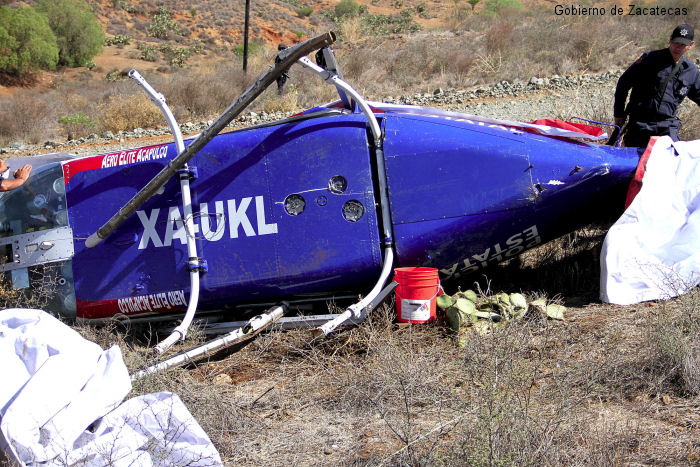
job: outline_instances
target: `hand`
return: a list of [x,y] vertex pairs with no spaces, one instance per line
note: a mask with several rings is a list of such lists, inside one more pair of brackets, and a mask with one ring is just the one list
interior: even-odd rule
[[28,179],[28,178],[32,169],[32,167],[30,164],[26,164],[14,172],[14,178],[17,179],[25,181]]
[[614,124],[620,126],[622,126],[625,120],[623,117],[614,117]]

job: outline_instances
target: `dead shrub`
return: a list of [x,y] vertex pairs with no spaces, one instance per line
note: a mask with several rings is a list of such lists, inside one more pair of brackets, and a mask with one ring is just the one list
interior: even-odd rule
[[364,36],[362,32],[362,22],[361,17],[351,17],[353,18],[348,18],[341,22],[339,31],[341,39],[346,42],[354,42],[360,40]]
[[285,114],[299,109],[298,97],[299,93],[293,83],[285,86],[288,89],[280,95],[275,92],[269,92],[265,94],[259,104],[262,111],[273,114],[278,113]]
[[7,142],[19,139],[34,144],[47,140],[54,136],[57,124],[54,106],[46,94],[33,93],[29,90],[22,89],[15,92],[12,97],[6,99],[0,107],[0,138]]
[[690,141],[700,139],[700,115],[698,114],[696,106],[693,102],[686,99],[679,109],[678,116],[682,123],[679,133],[680,140]]
[[165,95],[169,105],[175,108],[185,109],[178,117],[182,116],[189,119],[202,118],[207,118],[220,113],[225,109],[246,89],[249,78],[240,69],[229,66],[222,66],[217,68],[188,73],[180,73],[172,75],[171,79],[165,80],[158,84],[159,91]]
[[497,53],[502,54],[508,51],[512,47],[515,24],[511,22],[503,22],[495,25],[486,31],[485,38],[485,44],[487,53],[492,54]]
[[464,29],[466,20],[472,13],[472,9],[468,6],[466,2],[462,2],[459,0],[454,0],[454,3],[451,9],[451,12],[447,19],[447,28],[452,31],[458,31]]
[[[655,376],[654,381],[658,394],[668,387],[675,390],[695,395],[700,394],[700,346],[697,339],[700,334],[700,288],[696,288],[672,301],[663,302],[662,310],[651,324],[650,339],[649,343],[652,349],[651,358],[648,363],[652,372]],[[675,287],[688,288],[683,286],[676,285]]]
[[368,54],[365,52],[365,48],[363,47],[358,49],[354,49],[342,55],[342,60],[340,64],[342,72],[346,80],[352,83],[361,81],[361,78],[366,69],[371,65]]
[[100,131],[110,131],[114,132],[130,130],[136,128],[144,128],[153,127],[162,123],[163,119],[162,113],[150,100],[148,96],[145,94],[124,95],[122,94],[110,96],[107,101],[98,106],[98,112],[97,123]]

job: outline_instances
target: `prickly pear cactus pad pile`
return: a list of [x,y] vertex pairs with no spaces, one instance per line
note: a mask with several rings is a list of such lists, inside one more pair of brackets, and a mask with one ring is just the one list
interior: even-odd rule
[[557,320],[564,320],[565,306],[548,302],[544,297],[528,302],[525,296],[519,293],[505,293],[489,296],[478,296],[473,290],[460,291],[453,295],[444,294],[437,297],[437,307],[445,312],[450,328],[458,333],[472,327],[478,333],[487,333],[497,328],[522,319],[529,314],[533,315],[538,314],[544,317]]

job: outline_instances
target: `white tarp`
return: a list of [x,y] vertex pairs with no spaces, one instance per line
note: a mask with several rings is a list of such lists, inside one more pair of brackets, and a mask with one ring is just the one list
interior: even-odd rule
[[611,227],[604,242],[601,254],[601,301],[624,305],[650,300],[669,298],[683,294],[700,283],[700,140],[689,142],[674,142],[668,137],[660,137],[652,146],[641,190],[619,220]]
[[205,433],[190,414],[180,399],[172,393],[160,393],[137,397],[121,403],[131,389],[131,382],[119,348],[115,346],[105,351],[42,310],[8,309],[0,311],[0,395],[0,446],[7,456],[25,465],[137,466],[170,465],[206,466],[221,465],[220,456]]

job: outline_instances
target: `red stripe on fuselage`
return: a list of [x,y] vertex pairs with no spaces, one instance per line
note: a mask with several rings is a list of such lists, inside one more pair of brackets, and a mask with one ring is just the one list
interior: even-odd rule
[[164,158],[167,154],[167,144],[161,144],[150,146],[93,156],[83,158],[70,161],[64,163],[63,168],[65,184],[67,185],[72,177],[79,172],[111,167],[128,165],[133,163],[149,161]]

